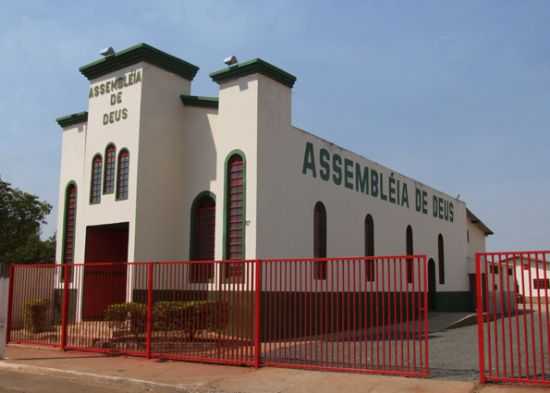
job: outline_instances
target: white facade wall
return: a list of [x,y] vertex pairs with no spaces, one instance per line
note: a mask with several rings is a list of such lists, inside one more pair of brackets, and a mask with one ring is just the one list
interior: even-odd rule
[[[258,252],[258,257],[311,257],[313,253],[313,218],[314,206],[317,201],[323,202],[327,211],[327,256],[364,256],[364,222],[366,214],[371,214],[374,220],[375,234],[375,251],[377,255],[404,255],[406,251],[406,226],[411,225],[413,229],[414,249],[415,254],[425,254],[437,262],[437,236],[442,233],[444,239],[446,284],[437,284],[438,290],[449,291],[468,290],[466,258],[466,212],[464,203],[380,165],[343,149],[308,133],[295,128],[289,123],[290,89],[279,84],[260,96],[270,103],[262,107],[260,136],[260,151],[259,226],[258,235],[261,240]],[[388,176],[393,173],[395,178],[408,184],[409,208],[384,201],[334,183],[321,180],[319,174],[318,157],[320,147],[328,150],[331,156],[337,154],[373,169]],[[454,203],[454,219],[452,223],[432,216],[430,209],[426,215],[415,210],[415,187],[428,192],[429,197],[436,195]],[[313,144],[317,162],[317,177],[302,174],[305,146],[309,142]],[[280,92],[285,88],[289,93]]]
[[[128,111],[128,118],[113,124],[103,124],[103,115],[114,109],[108,94],[90,98],[88,122],[65,128],[63,134],[59,203],[57,261],[61,262],[65,190],[69,181],[77,182],[78,190],[75,249],[75,263],[84,261],[86,226],[129,222],[128,261],[189,260],[191,207],[196,196],[205,191],[214,194],[216,202],[215,259],[224,259],[224,249],[226,160],[233,151],[244,154],[246,166],[245,239],[245,259],[313,257],[313,212],[316,201],[322,201],[327,211],[327,252],[329,257],[365,255],[364,222],[367,213],[374,218],[376,255],[404,255],[406,251],[406,226],[411,225],[413,229],[414,253],[433,258],[438,269],[438,234],[444,237],[445,263],[445,283],[440,284],[436,273],[437,292],[468,292],[468,273],[473,272],[471,261],[475,251],[485,251],[485,234],[477,226],[467,223],[466,206],[463,202],[292,126],[291,113],[291,89],[273,78],[255,73],[220,82],[218,109],[183,105],[178,96],[191,93],[191,81],[146,62],[139,62],[91,81],[91,87],[131,72],[140,72],[143,80],[122,90],[122,104]],[[106,146],[114,142],[118,153],[123,147],[130,151],[129,199],[125,201],[115,201],[115,194],[101,195],[101,204],[89,204],[92,159],[98,152],[104,158]],[[344,164],[345,159],[383,175],[385,188],[389,178],[407,186],[408,206],[388,201],[357,190],[354,176],[351,187],[345,187]],[[325,149],[331,157],[338,155],[342,160],[342,185],[321,179],[320,149]],[[432,207],[434,196],[454,205],[453,220],[433,216]],[[349,278],[363,267],[340,272],[346,280],[330,284],[331,288],[340,290],[349,283],[358,288],[365,284],[361,277]],[[316,169],[303,171],[307,144],[312,147]],[[416,210],[416,189],[426,194],[426,214]],[[304,267],[299,276],[312,276],[311,267]],[[470,230],[470,243],[465,239]]]
[[467,239],[467,266],[470,273],[476,273],[476,268],[475,264],[476,262],[476,253],[480,252],[484,252],[486,249],[486,235],[482,229],[477,225],[468,220],[467,225],[467,229],[468,233],[469,241]]

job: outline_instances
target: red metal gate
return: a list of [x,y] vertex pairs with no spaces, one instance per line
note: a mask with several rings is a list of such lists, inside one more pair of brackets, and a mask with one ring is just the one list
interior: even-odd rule
[[550,285],[550,251],[534,251],[532,252],[505,252],[477,253],[476,258],[476,288],[478,327],[480,379],[482,383],[489,381],[496,382],[514,382],[536,384],[550,384],[550,315],[549,311]]
[[[427,376],[429,372],[427,305],[427,264],[425,256],[394,256],[390,257],[371,257],[237,261],[201,261],[48,265],[13,265],[10,271],[9,342],[52,345],[65,349],[123,354],[159,358],[256,366],[262,365],[414,376]],[[101,298],[100,309],[86,300],[90,268],[107,285],[114,284],[123,269],[125,278],[123,298]],[[319,262],[326,266],[326,276],[314,275]],[[413,279],[409,280],[411,260]],[[196,269],[197,262],[206,268]]]
[[[288,259],[262,261],[262,360],[264,364],[285,367],[362,372],[411,376],[429,376],[429,364],[427,305],[427,264],[425,256],[386,256],[380,257],[309,259]],[[321,276],[315,273],[315,265],[323,262],[325,274]]]

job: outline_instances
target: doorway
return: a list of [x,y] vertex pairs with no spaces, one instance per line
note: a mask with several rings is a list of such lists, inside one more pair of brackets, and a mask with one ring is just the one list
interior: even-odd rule
[[[107,307],[112,304],[125,302],[126,294],[126,282],[127,268],[126,264],[128,256],[128,222],[116,224],[92,226],[86,228],[86,237],[82,315],[84,320],[94,320],[103,319],[104,313]],[[94,265],[94,263],[114,263],[107,265]]]
[[436,268],[434,259],[430,258],[428,262],[428,308],[431,312],[435,310],[436,283]]

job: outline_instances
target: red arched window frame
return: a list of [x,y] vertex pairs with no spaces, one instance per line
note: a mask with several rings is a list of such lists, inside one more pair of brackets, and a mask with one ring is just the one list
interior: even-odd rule
[[127,149],[122,149],[119,153],[118,158],[117,173],[116,196],[116,200],[127,200],[129,192],[129,153]]
[[64,217],[62,263],[64,264],[73,263],[74,261],[75,238],[76,226],[77,200],[77,187],[75,183],[70,183],[66,189],[65,196]]
[[[191,210],[191,233],[190,256],[190,260],[213,261],[215,257],[215,211],[216,207],[215,200],[212,194],[208,193],[202,193],[194,200]],[[190,265],[190,281],[195,283],[210,282],[214,279],[214,267],[212,263],[194,263]]]
[[111,194],[114,192],[115,180],[116,150],[116,147],[112,144],[109,144],[105,151],[105,160],[103,192],[105,194]]
[[445,284],[445,259],[444,244],[444,240],[442,234],[438,234],[438,256],[439,284]]
[[[412,225],[408,225],[406,229],[406,254],[410,256],[414,255],[413,232]],[[408,258],[406,263],[407,273],[407,282],[412,284],[414,276],[414,262],[413,258]]]
[[[314,209],[313,236],[314,234],[313,250],[314,258],[318,259],[321,258],[326,258],[327,254],[327,225],[326,208],[322,202],[316,202]],[[317,261],[314,265],[314,279],[319,280],[326,280],[327,276],[327,261]]]
[[90,204],[97,204],[101,202],[101,189],[102,167],[102,160],[101,155],[98,154],[93,157],[92,163],[91,177],[90,188]]
[[[365,256],[370,257],[375,256],[374,235],[374,222],[372,217],[369,213],[365,218],[364,230],[365,242]],[[366,281],[374,281],[376,273],[376,260],[366,260]]]
[[[241,260],[245,258],[245,198],[246,194],[245,183],[245,162],[244,158],[241,154],[235,153],[230,156],[227,162],[226,169],[226,221],[225,226],[226,234],[224,255],[227,260]],[[226,267],[225,272],[225,278],[239,279],[244,278],[243,264],[233,264],[229,263]]]

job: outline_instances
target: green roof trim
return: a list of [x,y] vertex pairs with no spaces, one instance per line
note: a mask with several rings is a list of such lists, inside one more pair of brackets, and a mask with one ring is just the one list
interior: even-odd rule
[[199,69],[198,67],[183,60],[144,43],[141,43],[129,48],[117,52],[112,56],[108,56],[83,66],[78,69],[88,80],[94,79],[142,61],[152,64],[162,69],[180,76],[190,81],[194,78]]
[[219,105],[219,101],[218,97],[208,97],[188,95],[180,95],[180,98],[183,104],[187,106],[191,106],[209,108],[213,108],[217,109]]
[[252,60],[230,66],[227,68],[211,73],[210,76],[215,82],[220,83],[224,82],[228,80],[256,73],[258,73],[277,81],[290,88],[292,88],[296,80],[295,76],[261,59],[257,58]]
[[88,118],[88,112],[86,111],[84,112],[80,112],[57,118],[56,121],[62,128],[64,128],[81,123],[87,122]]

